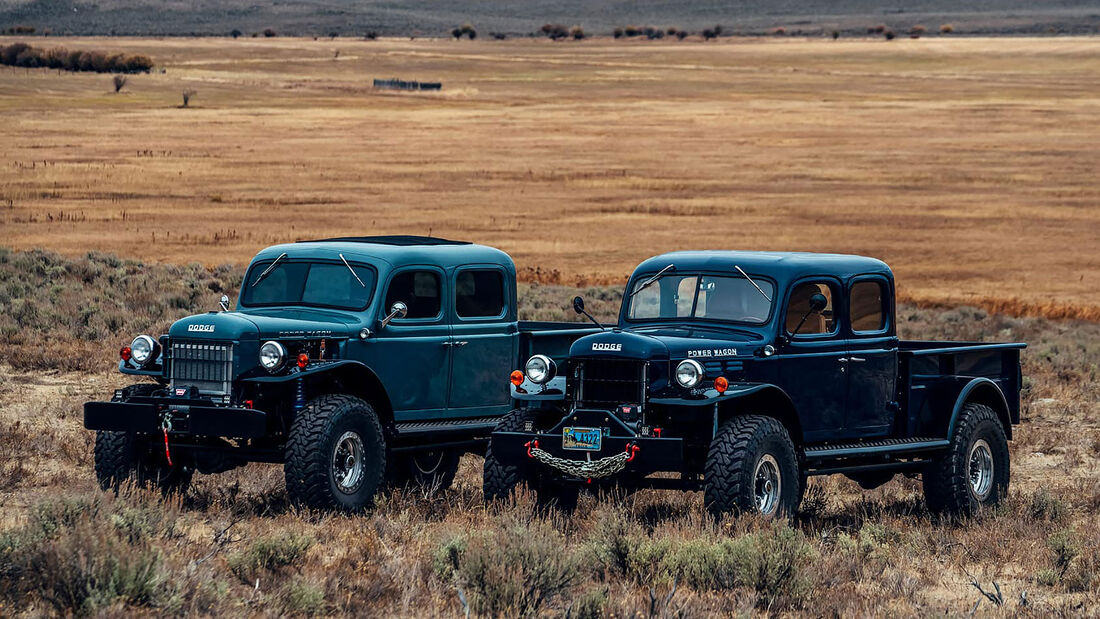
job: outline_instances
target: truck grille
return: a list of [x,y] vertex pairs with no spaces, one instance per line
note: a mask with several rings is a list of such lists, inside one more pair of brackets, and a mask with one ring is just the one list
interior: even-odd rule
[[222,342],[190,341],[171,341],[171,354],[169,362],[169,376],[172,387],[196,387],[201,394],[223,396],[230,394],[233,376],[233,344]]
[[576,372],[577,381],[576,400],[584,406],[601,405],[641,404],[645,402],[646,391],[646,364],[640,361],[625,359],[586,359],[577,361]]

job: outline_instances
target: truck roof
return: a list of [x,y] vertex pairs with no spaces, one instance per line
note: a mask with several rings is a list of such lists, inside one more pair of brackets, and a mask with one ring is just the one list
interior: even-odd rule
[[680,271],[735,271],[734,264],[750,273],[769,275],[778,279],[793,280],[808,276],[827,275],[843,278],[860,274],[881,274],[892,278],[892,271],[883,261],[873,258],[855,255],[801,252],[742,251],[721,250],[706,250],[702,251],[681,251],[666,253],[647,259],[635,269],[635,273],[645,273],[658,271],[673,262]]
[[503,265],[514,271],[514,262],[504,251],[470,242],[418,236],[362,236],[358,237],[343,237],[302,241],[271,246],[260,251],[252,260],[273,259],[285,251],[290,259],[333,258],[340,253],[348,258],[375,259],[396,267],[408,264],[426,264],[449,268],[466,264],[490,264]]

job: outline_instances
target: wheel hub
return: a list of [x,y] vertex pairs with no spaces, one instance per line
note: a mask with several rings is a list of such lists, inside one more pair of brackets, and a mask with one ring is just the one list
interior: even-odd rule
[[332,476],[336,486],[339,491],[346,494],[352,494],[357,491],[362,484],[364,477],[364,448],[362,439],[358,434],[352,431],[347,431],[336,441],[332,462]]
[[763,515],[772,515],[777,511],[780,501],[782,485],[781,475],[778,463],[772,455],[766,454],[760,458],[755,468],[754,477],[754,496],[757,509]]
[[988,498],[993,488],[993,459],[991,449],[987,441],[979,439],[971,446],[968,462],[968,477],[971,489],[977,499],[983,501]]

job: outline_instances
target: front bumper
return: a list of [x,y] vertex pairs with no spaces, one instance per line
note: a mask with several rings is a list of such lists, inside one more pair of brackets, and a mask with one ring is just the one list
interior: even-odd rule
[[643,475],[663,471],[680,471],[683,466],[683,440],[678,438],[663,438],[632,436],[603,436],[600,451],[583,451],[562,449],[562,432],[515,432],[497,431],[491,435],[491,448],[494,456],[506,463],[544,467],[528,454],[528,445],[538,440],[538,448],[558,458],[581,461],[586,460],[589,453],[592,460],[611,457],[626,451],[629,444],[638,447],[635,457],[625,465],[624,472]]
[[142,433],[160,433],[164,431],[166,417],[170,423],[169,433],[177,435],[241,438],[260,438],[268,435],[268,414],[255,409],[211,406],[208,400],[186,400],[163,398],[150,398],[139,401],[117,402],[87,402],[84,406],[84,427],[90,430]]

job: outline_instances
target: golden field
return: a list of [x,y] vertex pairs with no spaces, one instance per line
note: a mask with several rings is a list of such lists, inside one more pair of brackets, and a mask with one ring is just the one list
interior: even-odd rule
[[[36,46],[149,54],[159,65],[153,74],[133,76],[120,95],[113,94],[109,75],[1,68],[0,78],[0,246],[51,248],[73,256],[94,249],[162,262],[243,263],[263,245],[288,240],[349,234],[427,233],[497,245],[513,255],[527,280],[613,284],[623,281],[638,260],[673,249],[722,248],[828,251],[874,255],[894,266],[903,298],[925,304],[964,302],[1010,313],[1097,319],[1100,309],[1100,38],[870,40],[724,39],[719,42],[509,41],[390,40],[49,38],[29,40]],[[376,92],[371,79],[394,77],[444,82],[442,94]],[[183,90],[196,90],[190,109],[179,108]]]

